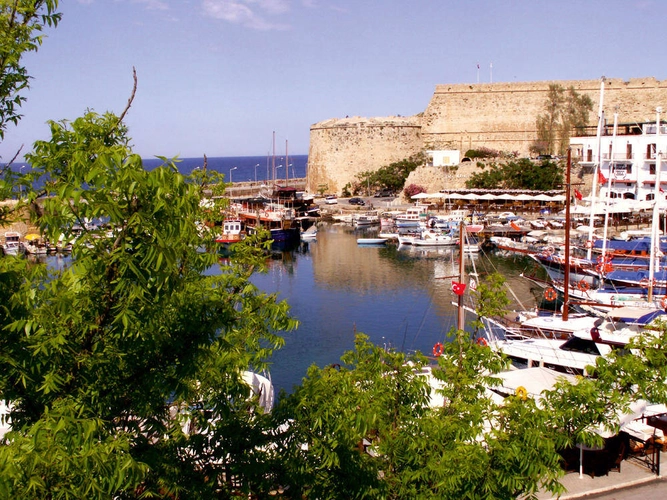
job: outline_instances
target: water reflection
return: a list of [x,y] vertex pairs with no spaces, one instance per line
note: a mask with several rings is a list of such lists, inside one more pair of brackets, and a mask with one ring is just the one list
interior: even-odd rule
[[[456,323],[457,310],[452,303],[457,299],[451,290],[451,276],[458,275],[459,254],[456,248],[407,248],[390,245],[379,247],[358,246],[355,240],[362,234],[350,226],[326,224],[319,227],[317,239],[282,261],[272,261],[268,273],[252,278],[257,285],[268,292],[276,292],[290,303],[293,315],[302,322],[298,331],[287,333],[285,348],[274,356],[271,372],[276,387],[289,390],[302,379],[311,363],[321,366],[337,362],[344,351],[352,349],[355,332],[364,332],[375,344],[391,346],[407,352],[418,350],[430,354],[434,343],[441,341]],[[497,271],[506,276],[515,296],[515,302],[534,307],[534,297],[540,293],[533,290],[529,281],[518,275],[533,267],[533,261],[525,258],[509,259],[492,255],[466,256],[465,271],[482,275]]]

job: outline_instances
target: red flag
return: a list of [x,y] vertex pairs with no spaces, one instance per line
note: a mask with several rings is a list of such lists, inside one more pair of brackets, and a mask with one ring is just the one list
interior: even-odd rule
[[583,194],[575,188],[574,193],[574,195],[577,200],[582,200],[583,198]]
[[660,193],[664,193],[664,189],[663,191],[662,187],[659,187],[659,191]]
[[602,174],[601,170],[598,170],[598,182],[601,184],[607,183],[607,178]]
[[457,282],[456,281],[452,281],[452,290],[456,295],[460,296],[464,294],[466,286],[466,284]]

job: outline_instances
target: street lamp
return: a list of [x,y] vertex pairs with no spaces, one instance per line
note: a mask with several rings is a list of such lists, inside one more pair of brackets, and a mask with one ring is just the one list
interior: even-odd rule
[[256,164],[255,167],[255,182],[257,182],[257,167],[261,166],[258,164]]
[[278,169],[283,167],[282,163],[281,165],[276,166],[276,180],[275,178],[276,182],[278,178]]
[[295,178],[295,172],[293,164],[289,164],[288,167],[287,172],[289,175],[289,167],[292,167],[292,170],[293,178]]
[[232,171],[236,170],[238,168],[235,166],[231,168],[230,169],[230,183],[234,182],[232,180]]

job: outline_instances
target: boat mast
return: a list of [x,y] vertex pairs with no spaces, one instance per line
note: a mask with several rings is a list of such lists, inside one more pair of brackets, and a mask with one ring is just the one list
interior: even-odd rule
[[[465,283],[464,268],[464,263],[465,249],[464,245],[465,235],[465,222],[462,220],[459,225],[460,240],[459,245],[460,245],[459,274],[459,280],[461,284]],[[458,295],[458,314],[457,329],[463,331],[465,328],[465,311],[463,305],[463,293]]]
[[288,145],[288,141],[286,138],[286,148],[285,146],[286,151],[285,164],[286,175],[285,179],[286,179],[285,187],[287,187],[289,175],[289,168]]
[[[601,80],[599,107],[597,131],[597,165],[594,171],[592,189],[590,197],[591,199],[591,205],[588,240],[592,242],[593,240],[595,205],[595,199],[598,181],[598,176],[600,171],[601,163],[600,159],[601,153],[601,138],[604,119],[603,103],[604,99],[604,91],[605,77],[603,76]],[[587,253],[587,259],[591,260],[592,254],[592,248],[588,248]]]
[[609,214],[609,195],[611,191],[612,169],[615,170],[615,162],[614,160],[616,145],[618,122],[618,113],[614,113],[613,140],[612,138],[609,166],[609,170],[607,184],[607,202],[605,206],[605,215],[602,246],[602,253],[601,253],[603,261],[605,260],[606,254],[608,232]]
[[648,299],[649,305],[653,300],[653,286],[655,271],[655,261],[656,257],[659,253],[660,242],[659,231],[659,224],[661,189],[661,153],[659,144],[660,126],[660,114],[663,108],[659,107],[656,110],[656,176],[654,190],[654,208],[652,221],[651,242],[651,247],[649,267],[649,276]]
[[276,176],[275,155],[275,131],[273,131],[272,150],[272,176],[274,187],[275,189],[276,180]]
[[564,270],[564,295],[562,315],[562,320],[567,322],[569,313],[569,297],[570,275],[570,227],[571,223],[570,206],[571,188],[570,184],[571,180],[571,148],[568,148],[567,154],[566,177],[566,202],[565,213],[566,225],[565,229]]

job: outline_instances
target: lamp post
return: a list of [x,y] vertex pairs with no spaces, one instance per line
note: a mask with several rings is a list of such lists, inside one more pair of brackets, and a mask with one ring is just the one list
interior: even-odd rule
[[[22,196],[22,184],[20,184],[19,187],[20,196],[18,197],[21,198]],[[25,165],[21,165],[20,168],[20,175],[22,178],[22,172]]]
[[232,180],[232,172],[238,168],[235,166],[231,168],[230,169],[230,183],[234,182]]
[[255,167],[255,182],[257,182],[257,167],[261,166],[258,164],[256,164]]
[[287,172],[289,175],[289,168],[292,167],[292,175],[294,180],[295,176],[295,172],[293,164],[289,164],[287,168],[288,168]]

